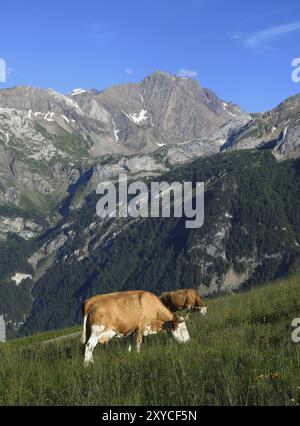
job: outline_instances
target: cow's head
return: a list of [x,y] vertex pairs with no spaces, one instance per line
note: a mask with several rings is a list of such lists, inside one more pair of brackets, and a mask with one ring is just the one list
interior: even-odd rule
[[207,307],[204,302],[204,301],[200,295],[198,293],[198,297],[196,301],[196,308],[195,306],[194,310],[199,311],[201,315],[205,316],[207,313]]
[[207,307],[205,306],[203,306],[197,309],[200,311],[201,315],[205,316],[207,313]]
[[189,333],[186,326],[185,320],[183,317],[179,317],[175,315],[174,314],[173,320],[169,321],[164,324],[164,329],[167,330],[171,330],[173,336],[177,342],[182,343],[186,343],[190,338]]

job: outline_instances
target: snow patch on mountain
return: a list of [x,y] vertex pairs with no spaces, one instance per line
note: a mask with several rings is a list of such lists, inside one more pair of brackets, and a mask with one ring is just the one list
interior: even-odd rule
[[55,113],[51,112],[47,112],[49,113],[45,114],[44,119],[45,121],[52,122],[54,121],[53,118],[55,115]]
[[135,124],[139,124],[144,121],[148,119],[148,115],[147,117],[148,111],[143,109],[139,112],[141,113],[129,114],[129,115],[131,119]]
[[57,100],[57,101],[62,102],[68,107],[75,110],[78,114],[83,115],[85,114],[83,112],[75,100],[68,97],[52,89],[48,89],[47,92]]
[[66,124],[70,124],[70,120],[64,115],[62,113],[61,117],[68,123]]
[[119,142],[119,138],[118,133],[119,135],[120,130],[117,130],[115,122],[113,122],[114,130],[114,135],[116,142]]
[[88,92],[86,90],[81,88],[76,88],[78,89],[75,89],[69,93],[70,96],[74,96]]

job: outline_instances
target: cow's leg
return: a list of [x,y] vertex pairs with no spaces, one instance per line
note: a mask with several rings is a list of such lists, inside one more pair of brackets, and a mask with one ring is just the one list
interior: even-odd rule
[[133,333],[128,336],[129,341],[128,344],[128,348],[127,348],[129,353],[133,352],[132,351],[132,345],[136,338],[136,332]]
[[87,316],[88,315],[84,316],[83,325],[82,340],[82,344],[85,344],[86,342],[86,328],[87,320]]
[[142,336],[136,341],[136,345],[137,353],[140,353],[141,351],[142,340]]
[[141,328],[137,330],[135,338],[136,344],[137,353],[140,353],[141,351],[141,346],[143,337],[143,333],[144,334],[142,329]]
[[99,341],[104,330],[104,327],[95,325],[94,324],[91,328],[91,335],[86,345],[85,351],[84,366],[86,367],[93,363],[93,351],[97,345]]

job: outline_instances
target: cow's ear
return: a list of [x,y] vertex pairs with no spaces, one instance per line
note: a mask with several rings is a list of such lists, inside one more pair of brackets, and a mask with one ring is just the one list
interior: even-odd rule
[[179,317],[176,315],[174,315],[172,323],[173,323],[173,330],[176,330],[179,324],[182,322],[181,319],[182,318],[183,322],[185,320],[182,317]]

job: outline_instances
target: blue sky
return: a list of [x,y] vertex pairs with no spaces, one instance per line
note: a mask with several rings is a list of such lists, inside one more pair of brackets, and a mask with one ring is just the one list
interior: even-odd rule
[[177,74],[188,74],[198,79],[201,85],[212,89],[221,98],[238,104],[247,111],[262,111],[272,108],[287,97],[300,92],[300,84],[293,83],[291,61],[300,56],[300,0],[254,0],[245,2],[240,0],[77,0],[54,0],[47,2],[32,0],[1,3],[0,58],[5,59],[8,71],[7,84],[0,83],[0,87],[20,85],[31,85],[46,88],[51,87],[64,93],[76,87],[103,89],[111,85],[132,81],[139,81],[157,69]]

